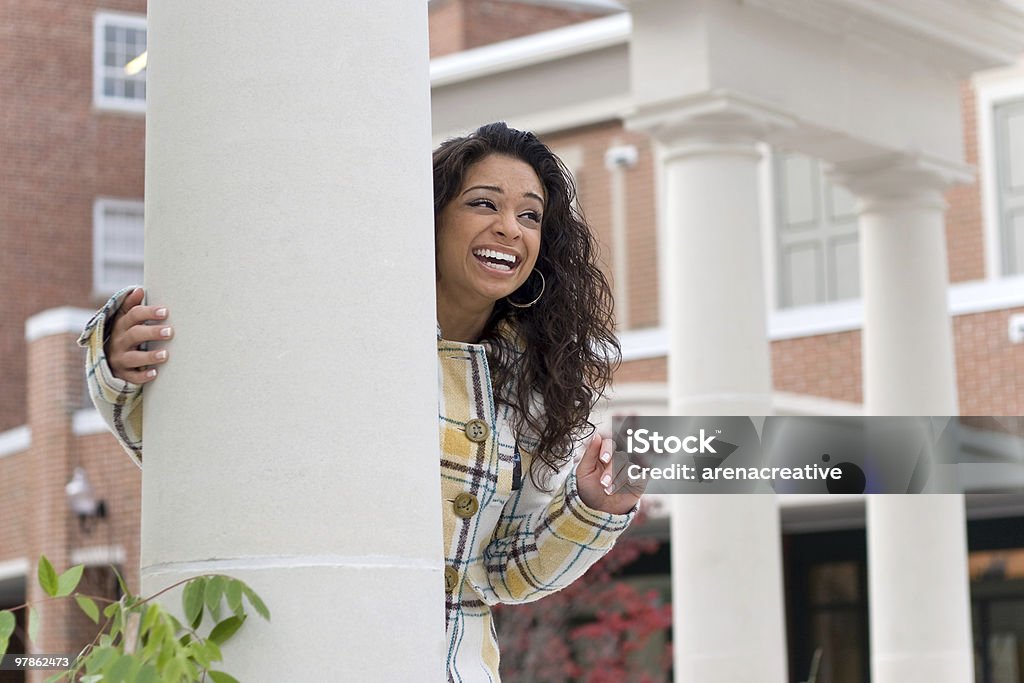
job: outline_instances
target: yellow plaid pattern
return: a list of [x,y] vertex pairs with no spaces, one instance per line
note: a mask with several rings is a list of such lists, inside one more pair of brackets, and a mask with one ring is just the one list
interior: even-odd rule
[[[573,458],[549,480],[547,492],[536,488],[528,474],[536,438],[512,432],[510,408],[495,405],[487,359],[487,345],[444,341],[438,331],[438,354],[440,453],[445,565],[452,580],[446,595],[447,680],[453,683],[499,682],[499,652],[490,604],[530,602],[569,585],[610,549],[635,516],[636,510],[618,516],[588,508],[578,496]],[[142,467],[142,386],[113,378],[103,353],[104,323],[131,290],[131,286],[116,293],[88,323],[77,343],[87,348],[86,368],[90,392],[96,407],[128,454]],[[461,494],[471,494],[479,506],[470,516],[456,515],[455,500]],[[481,420],[488,426],[484,438],[471,439],[466,426],[472,420]]]

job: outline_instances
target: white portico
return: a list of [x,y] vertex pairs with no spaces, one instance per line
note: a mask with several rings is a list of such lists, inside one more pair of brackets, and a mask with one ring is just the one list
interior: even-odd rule
[[[857,199],[861,245],[861,284],[864,313],[862,344],[865,414],[954,414],[959,410],[948,303],[943,190],[973,177],[962,152],[960,82],[976,71],[1014,62],[1024,47],[1024,17],[1018,4],[1000,0],[818,0],[632,0],[625,14],[433,61],[432,68],[434,131],[436,140],[493,117],[545,133],[617,118],[657,143],[663,329],[667,330],[669,411],[676,414],[765,414],[774,410],[766,317],[757,168],[760,143],[818,158]],[[675,667],[679,681],[787,680],[783,641],[778,514],[774,501],[752,498],[673,501],[673,520],[701,518],[701,525],[673,523],[673,581],[676,615]],[[963,498],[961,496],[868,500],[872,680],[878,683],[972,680]],[[921,595],[943,595],[941,602],[919,609]]]

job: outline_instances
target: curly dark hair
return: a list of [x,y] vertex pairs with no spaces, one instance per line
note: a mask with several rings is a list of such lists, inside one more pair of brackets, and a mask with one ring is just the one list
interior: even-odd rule
[[[526,427],[540,438],[529,472],[534,484],[544,489],[552,473],[563,467],[572,456],[572,441],[591,435],[595,428],[588,417],[621,360],[620,346],[614,334],[613,302],[610,285],[596,264],[597,244],[583,215],[573,203],[577,192],[570,174],[559,158],[532,133],[512,129],[503,122],[485,124],[469,135],[444,141],[433,153],[435,237],[442,210],[459,194],[468,168],[492,154],[517,158],[531,166],[545,188],[546,202],[542,220],[541,246],[535,268],[541,270],[546,284],[538,303],[527,308],[514,308],[505,298],[497,301],[480,340],[489,342],[489,359],[496,400],[512,407],[515,432],[521,435]],[[532,276],[510,298],[518,302],[531,301],[537,294],[536,278]],[[499,333],[499,322],[509,321],[520,339],[515,340]],[[543,414],[536,414],[536,395],[542,400]],[[551,471],[538,475],[541,462]],[[514,346],[525,346],[521,354]]]

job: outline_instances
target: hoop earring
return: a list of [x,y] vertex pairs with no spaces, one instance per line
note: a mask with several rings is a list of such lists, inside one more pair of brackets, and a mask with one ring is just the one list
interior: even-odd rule
[[508,297],[505,298],[511,306],[522,309],[529,308],[539,301],[543,294],[546,286],[546,281],[543,274],[540,270],[535,269],[534,272],[540,276],[542,281],[542,285],[539,292],[534,299],[527,303],[518,303],[513,301]]

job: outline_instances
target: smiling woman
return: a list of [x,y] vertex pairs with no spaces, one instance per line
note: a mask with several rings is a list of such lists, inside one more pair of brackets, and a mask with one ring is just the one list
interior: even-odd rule
[[532,274],[540,251],[543,208],[543,189],[537,175],[527,163],[509,156],[493,154],[472,165],[467,171],[463,183],[466,187],[442,209],[436,224],[438,322],[446,339],[474,342],[479,339],[497,301],[516,292]]
[[[489,605],[532,601],[571,584],[608,551],[635,516],[644,481],[630,482],[612,468],[612,441],[596,435],[588,417],[610,377],[619,349],[612,331],[612,303],[609,285],[595,263],[595,244],[587,224],[573,206],[575,190],[561,161],[536,136],[496,123],[442,144],[433,155],[437,307],[438,405],[443,535],[448,681],[499,681],[499,653]],[[87,348],[87,379],[94,403],[129,455],[142,464],[142,390],[168,358],[168,349],[145,350],[144,342],[173,340],[166,307],[142,305],[143,289],[128,287],[115,294],[88,323],[78,342]]]

